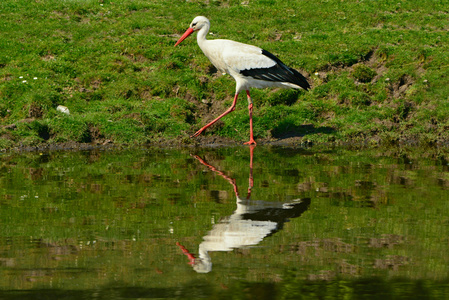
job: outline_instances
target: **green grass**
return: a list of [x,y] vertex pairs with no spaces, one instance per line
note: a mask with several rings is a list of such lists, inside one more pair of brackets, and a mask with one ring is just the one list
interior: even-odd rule
[[[228,76],[218,76],[192,37],[174,49],[174,43],[196,15],[207,15],[212,23],[210,38],[226,38],[260,46],[275,54],[288,65],[306,73],[313,87],[311,91],[253,90],[255,135],[257,139],[291,136],[309,141],[342,143],[352,141],[393,142],[413,140],[428,144],[447,142],[449,125],[448,83],[449,39],[448,1],[343,1],[332,0],[319,2],[295,1],[250,1],[244,6],[241,1],[105,1],[23,1],[5,0],[0,3],[1,30],[0,51],[0,148],[67,141],[84,142],[112,142],[118,144],[149,144],[159,139],[183,140],[228,106],[234,92],[234,80]],[[238,141],[247,140],[249,126],[245,99],[242,94],[237,111],[205,131],[205,135],[230,137]],[[69,117],[56,111],[58,105],[67,106],[71,113]]]

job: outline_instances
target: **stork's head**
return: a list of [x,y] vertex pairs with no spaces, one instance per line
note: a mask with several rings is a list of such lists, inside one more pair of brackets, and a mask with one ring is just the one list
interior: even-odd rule
[[210,23],[208,19],[206,17],[202,16],[196,16],[191,23],[189,28],[187,30],[176,43],[175,46],[176,46],[179,44],[186,38],[195,31],[197,31],[205,27],[209,28],[210,27]]
[[207,25],[209,27],[210,27],[210,23],[208,19],[206,17],[202,16],[198,16],[194,18],[190,25],[190,29],[191,28],[195,31],[197,31],[201,29],[202,28]]

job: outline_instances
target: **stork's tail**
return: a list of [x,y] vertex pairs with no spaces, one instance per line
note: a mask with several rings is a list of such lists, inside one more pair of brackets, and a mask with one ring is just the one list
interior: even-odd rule
[[300,73],[296,70],[292,68],[289,68],[293,73],[295,77],[295,84],[296,84],[305,90],[309,90],[311,87],[306,78]]

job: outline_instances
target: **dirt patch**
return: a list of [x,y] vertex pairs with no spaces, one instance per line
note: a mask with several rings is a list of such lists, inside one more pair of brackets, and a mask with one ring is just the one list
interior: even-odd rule
[[39,104],[33,103],[31,103],[29,107],[28,113],[28,117],[31,118],[40,118],[43,116],[44,112],[42,108]]
[[389,87],[390,93],[393,98],[402,98],[406,92],[409,87],[414,83],[413,79],[409,76],[405,75],[402,75],[399,80],[389,85]]
[[102,145],[109,144],[110,142],[108,139],[107,141],[99,128],[95,126],[90,126],[89,129],[89,135],[92,143],[97,145],[102,144]]

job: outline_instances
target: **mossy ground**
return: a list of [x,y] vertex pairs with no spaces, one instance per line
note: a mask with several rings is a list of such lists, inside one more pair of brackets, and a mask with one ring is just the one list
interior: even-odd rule
[[[449,109],[448,74],[449,48],[449,6],[447,1],[280,1],[270,0],[248,1],[169,1],[47,0],[25,1],[5,0],[0,3],[1,30],[0,49],[0,149],[70,142],[99,144],[134,145],[155,144],[162,140],[180,144],[196,143],[188,136],[229,107],[234,93],[234,80],[228,76],[219,76],[191,37],[174,49],[174,44],[196,14],[210,17],[212,25],[210,38],[227,38],[259,46],[277,55],[282,61],[306,75],[313,88],[309,92],[289,90],[253,90],[255,139],[263,142],[289,138],[298,143],[346,143],[362,142],[376,145],[412,141],[429,145],[449,142]],[[207,130],[199,141],[225,140],[240,143],[247,140],[249,130],[247,104],[243,94],[235,111]],[[69,107],[70,116],[56,111],[58,105]]]

